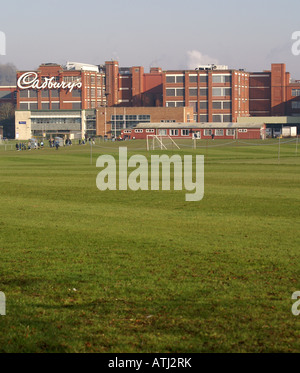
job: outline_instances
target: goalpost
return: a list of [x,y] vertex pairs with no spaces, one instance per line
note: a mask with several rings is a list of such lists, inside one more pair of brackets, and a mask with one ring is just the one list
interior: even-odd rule
[[[149,152],[150,148],[153,150],[159,149],[161,150],[165,150],[169,149],[166,147],[171,144],[172,146],[175,145],[179,150],[180,148],[172,138],[173,137],[167,136],[147,135],[147,149]],[[152,142],[151,140],[152,137]]]

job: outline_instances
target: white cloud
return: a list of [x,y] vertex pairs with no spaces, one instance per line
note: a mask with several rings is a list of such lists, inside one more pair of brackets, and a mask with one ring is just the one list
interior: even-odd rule
[[201,52],[196,50],[187,51],[188,59],[187,65],[190,70],[197,68],[200,65],[214,64],[218,64],[218,60],[215,58],[211,57],[207,55],[202,54]]

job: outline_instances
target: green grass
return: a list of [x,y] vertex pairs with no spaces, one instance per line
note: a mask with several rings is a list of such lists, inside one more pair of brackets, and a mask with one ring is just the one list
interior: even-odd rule
[[185,191],[99,191],[96,186],[96,177],[100,170],[95,167],[97,157],[105,152],[117,156],[118,146],[129,146],[129,155],[137,153],[149,156],[142,141],[119,143],[101,143],[94,147],[92,165],[89,145],[21,152],[0,150],[1,213],[0,218],[0,290],[7,295],[7,316],[0,316],[0,352],[257,352],[300,352],[299,318],[291,314],[292,292],[300,290],[299,241],[300,155],[295,153],[295,143],[281,144],[279,160],[277,143],[268,140],[262,147],[262,141],[225,145],[226,141],[211,141],[198,143],[199,149],[193,150],[190,142],[182,142],[182,149],[166,152],[170,154],[205,154],[205,196],[200,202],[185,202]]

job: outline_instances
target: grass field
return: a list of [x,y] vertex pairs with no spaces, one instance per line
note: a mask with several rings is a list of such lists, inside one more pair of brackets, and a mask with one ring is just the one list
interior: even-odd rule
[[117,155],[118,146],[128,146],[129,155],[137,153],[148,156],[143,140],[124,143],[103,143],[93,147],[92,159],[89,145],[18,152],[0,150],[1,213],[0,218],[0,290],[6,294],[6,316],[0,316],[0,352],[176,352],[300,352],[300,318],[291,313],[292,293],[300,289],[300,241],[299,237],[300,177],[300,154],[296,155],[295,142],[282,144],[280,148],[270,140],[264,143],[257,141],[226,145],[220,141],[202,142],[195,151],[189,143],[179,151],[171,150],[166,154],[205,154],[205,196],[200,202],[185,202],[185,191],[99,191],[96,186],[96,177],[100,170],[95,167],[97,156],[106,153]]

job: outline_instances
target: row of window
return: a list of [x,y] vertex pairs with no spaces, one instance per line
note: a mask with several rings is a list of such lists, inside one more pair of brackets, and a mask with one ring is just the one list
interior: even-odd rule
[[[45,98],[49,98],[50,96],[50,91],[51,91],[51,97],[54,98],[58,98],[59,96],[59,90],[53,89],[51,90],[43,89],[42,91],[41,89],[41,97]],[[37,98],[38,96],[38,91],[36,90],[21,90],[20,93],[20,97],[23,98]],[[72,97],[81,97],[81,90],[79,89],[76,89],[72,90]]]
[[[219,74],[215,74],[213,75],[212,76],[212,82],[215,83],[231,83],[231,75],[226,74],[226,75]],[[167,75],[166,78],[166,83],[184,83],[185,81],[185,76],[183,75]],[[208,81],[208,76],[207,74],[203,74],[199,76],[199,79],[200,83],[207,83]],[[189,78],[189,82],[192,83],[197,83],[198,81],[198,76],[196,75],[190,75]]]
[[300,109],[300,101],[292,101],[292,109]]
[[[20,103],[20,110],[38,110],[38,103]],[[79,103],[72,103],[72,109],[75,110],[81,110],[81,102],[77,102]],[[50,103],[48,102],[44,102],[46,103],[42,103],[41,108],[43,110],[50,110]],[[51,107],[52,110],[60,110],[60,106],[59,102],[56,103],[52,102]]]
[[[231,101],[213,101],[212,104],[212,108],[215,110],[231,110],[232,106]],[[184,106],[184,102],[182,101],[169,101],[167,102],[166,103],[166,107],[180,107]],[[199,105],[199,110],[207,110],[208,108],[208,101],[200,101],[198,107]],[[197,102],[191,102],[190,101],[189,106],[193,107],[195,113],[196,111],[197,113]]]
[[[189,136],[191,133],[189,129],[169,129],[169,135],[172,136],[179,136],[179,133],[181,133],[181,136]],[[216,136],[224,136],[224,129],[204,129],[204,136],[210,136],[213,134]],[[168,134],[168,129],[159,129],[158,131],[158,135],[161,136],[167,136]],[[235,136],[235,129],[226,129],[226,136]],[[143,133],[144,129],[136,129],[135,128],[134,133]],[[148,133],[155,133],[155,129],[146,129],[145,132]],[[124,130],[123,133],[126,134],[132,133],[132,130]],[[247,129],[240,129],[237,131],[242,132],[247,132]]]
[[150,115],[111,115],[111,121],[131,121],[150,121],[151,117]]
[[79,118],[32,118],[31,121],[32,124],[75,124],[73,123],[79,124],[81,123],[81,119]]
[[[231,96],[231,88],[224,87],[220,87],[216,88],[217,87],[213,88],[212,89],[212,96],[214,97]],[[185,96],[185,89],[183,88],[166,88],[166,96],[169,97],[181,97]],[[189,88],[189,96],[197,96],[199,92],[200,97],[201,96],[207,96],[208,94],[208,89],[209,88],[206,87],[202,88]]]

